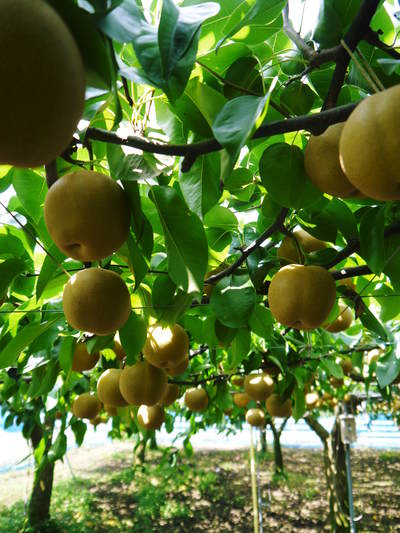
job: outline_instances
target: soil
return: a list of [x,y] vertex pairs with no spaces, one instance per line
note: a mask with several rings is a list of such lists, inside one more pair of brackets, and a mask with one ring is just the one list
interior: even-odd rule
[[[89,512],[82,519],[82,530],[69,527],[65,531],[89,531],[101,533],[140,531],[144,532],[251,532],[253,528],[253,514],[249,455],[247,450],[221,451],[199,451],[189,458],[179,456],[173,469],[164,455],[159,452],[150,452],[145,469],[132,468],[132,448],[126,443],[119,446],[117,455],[115,447],[88,451],[75,451],[69,454],[72,470],[82,481],[82,489],[90,493]],[[325,522],[327,510],[322,450],[283,448],[286,477],[274,478],[273,463],[270,455],[258,456],[259,481],[262,504],[262,519],[264,532],[309,533],[328,531]],[[376,532],[383,533],[400,531],[400,452],[387,452],[372,450],[352,450],[353,489],[358,531],[363,533]],[[10,495],[18,481],[14,475],[6,474],[1,477],[0,505],[10,504]],[[58,508],[51,513],[58,524],[66,524],[69,517]],[[66,464],[56,475],[57,482],[72,476]],[[74,523],[77,528],[80,521],[75,508]],[[26,472],[16,476],[27,476]],[[63,527],[53,531],[64,531]]]

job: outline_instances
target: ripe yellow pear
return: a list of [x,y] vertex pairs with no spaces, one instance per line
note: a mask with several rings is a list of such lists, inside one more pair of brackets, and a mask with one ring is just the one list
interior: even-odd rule
[[168,384],[166,389],[165,392],[161,398],[159,402],[159,405],[164,406],[168,406],[172,404],[179,398],[180,394],[180,389],[178,385],[174,384]]
[[72,366],[72,370],[80,372],[92,369],[97,363],[99,361],[100,355],[98,352],[89,354],[87,348],[87,344],[84,342],[78,342],[75,346],[73,355]]
[[251,400],[250,396],[246,393],[240,392],[233,394],[233,401],[236,406],[240,408],[245,408]]
[[98,397],[102,403],[111,406],[118,407],[122,407],[127,405],[127,403],[122,396],[120,390],[119,386],[119,382],[122,371],[121,369],[110,368],[104,371],[99,378],[97,384],[97,393]]
[[180,362],[175,366],[169,366],[165,368],[166,371],[169,376],[175,377],[180,375],[186,371],[188,367],[189,363],[189,357],[186,357]]
[[256,401],[264,401],[273,392],[274,386],[274,382],[270,375],[266,373],[255,373],[246,376],[244,382],[244,388],[246,392],[250,398]]
[[165,371],[152,365],[146,361],[140,361],[131,366],[126,366],[122,371],[119,382],[120,390],[121,394],[128,404],[135,405],[147,405],[151,406],[157,404],[166,392],[167,384],[167,375]]
[[350,327],[353,321],[353,314],[349,306],[341,302],[340,302],[338,306],[339,310],[337,317],[330,323],[323,327],[328,331],[332,333],[337,333],[345,330]]
[[150,429],[155,430],[159,429],[163,423],[165,419],[165,413],[163,407],[157,405],[153,406],[141,405],[138,410],[137,418],[139,425],[145,429]]
[[284,400],[277,394],[271,394],[266,401],[266,408],[269,414],[273,417],[279,417],[283,418],[290,417],[292,413],[292,404],[290,398]]
[[310,330],[321,326],[326,320],[334,304],[336,296],[336,288],[334,279],[327,270],[320,266],[287,265],[279,270],[273,277],[268,290],[268,299],[269,307],[275,319],[283,325],[303,330]]
[[164,327],[160,325],[151,326],[148,331],[146,342],[143,351],[145,357],[151,364],[160,368],[167,368],[176,366],[181,362],[188,357],[189,343],[189,339],[185,330],[178,324],[173,324],[175,325]]
[[350,375],[353,369],[353,367],[352,360],[349,358],[345,358],[341,360],[340,364],[345,375]]
[[311,136],[304,153],[304,164],[306,172],[308,176],[315,186],[323,192],[335,197],[344,198],[348,198],[360,196],[360,192],[347,178],[340,165],[339,156],[339,141],[345,123],[339,123],[328,127],[326,131],[318,136]]
[[246,414],[246,422],[255,427],[264,427],[265,425],[265,416],[263,411],[259,408],[252,408],[254,409],[249,409]]
[[199,412],[204,411],[207,407],[209,402],[207,392],[202,388],[191,388],[186,391],[184,398],[184,401],[187,408],[191,411],[195,412]]
[[85,91],[85,78],[84,67],[78,47],[66,24],[49,4],[41,0],[1,0],[0,5],[0,47],[2,54],[0,65],[0,100],[2,104],[0,127],[0,163],[23,167],[34,167],[51,162],[66,149],[70,142],[83,112]]
[[364,194],[369,197],[379,200],[387,201],[400,200],[400,152],[398,148],[398,141],[400,130],[400,84],[368,97],[359,104],[347,119],[340,138],[339,149],[341,167],[351,183]]
[[63,307],[66,320],[73,328],[99,335],[108,335],[119,329],[127,320],[131,311],[131,305],[129,292],[125,283],[117,274],[112,271],[99,268],[88,268],[73,275],[64,287],[63,300]]
[[45,222],[50,235],[57,246],[68,256],[83,262],[88,262],[103,259],[119,249],[128,237],[130,222],[130,212],[128,199],[124,191],[115,180],[103,174],[87,170],[79,170],[60,177],[50,188],[46,196],[44,208]]
[[72,412],[77,418],[93,420],[99,413],[101,409],[101,403],[98,398],[96,394],[92,392],[87,392],[89,393],[84,393],[76,397],[72,405]]
[[107,423],[107,419],[101,416],[97,415],[97,416],[90,420],[90,424],[96,427],[101,424],[103,423]]
[[277,251],[278,258],[287,263],[303,264],[304,260],[304,256],[303,252],[308,253],[321,250],[327,247],[326,243],[314,237],[302,229],[293,231],[293,236],[287,235],[283,240]]

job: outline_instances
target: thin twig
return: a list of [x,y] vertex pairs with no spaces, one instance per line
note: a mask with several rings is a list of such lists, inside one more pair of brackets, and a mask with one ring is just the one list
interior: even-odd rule
[[283,208],[280,212],[274,223],[270,226],[254,241],[243,250],[241,256],[231,265],[222,271],[208,278],[204,283],[213,285],[218,282],[218,281],[231,274],[244,263],[249,256],[258,248],[263,244],[263,242],[276,232],[280,230],[289,211],[289,208]]

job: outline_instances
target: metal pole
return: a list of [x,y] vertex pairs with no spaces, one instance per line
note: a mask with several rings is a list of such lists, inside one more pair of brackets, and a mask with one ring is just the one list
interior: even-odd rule
[[257,490],[256,475],[255,458],[255,454],[253,438],[253,428],[254,427],[250,426],[250,463],[251,479],[252,491],[253,511],[253,515],[254,533],[259,533],[259,516],[258,505]]
[[348,492],[349,510],[350,514],[350,529],[351,533],[356,533],[356,528],[354,518],[354,506],[353,502],[352,483],[351,463],[350,460],[350,444],[345,444],[346,471],[347,482]]
[[258,442],[259,446],[257,447],[256,448],[256,458],[257,490],[258,499],[259,519],[259,533],[263,533],[263,522],[262,509],[263,507],[261,489],[260,477],[259,466],[259,454],[257,457],[257,452],[259,453],[260,452],[261,444],[261,429],[258,433]]

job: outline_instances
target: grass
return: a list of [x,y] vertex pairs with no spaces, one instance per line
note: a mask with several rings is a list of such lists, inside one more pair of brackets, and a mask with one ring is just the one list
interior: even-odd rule
[[[251,486],[248,452],[236,450],[223,452],[199,452],[191,457],[174,457],[152,450],[145,467],[132,467],[132,454],[128,452],[94,462],[86,472],[80,471],[82,477],[56,483],[53,492],[51,512],[52,521],[35,532],[24,527],[25,511],[23,502],[19,502],[9,509],[0,510],[0,532],[9,533],[132,533],[151,533],[155,531],[166,533],[186,533],[247,532],[252,530],[252,511]],[[285,475],[274,478],[273,460],[267,455],[258,457],[259,475],[263,505],[264,530],[275,532],[305,531],[312,533],[325,531],[325,520],[327,512],[326,490],[321,452],[296,449],[284,449]],[[358,527],[361,533],[373,532],[384,533],[397,531],[400,520],[400,454],[396,452],[354,451],[352,457],[355,505],[357,513],[364,515]]]

